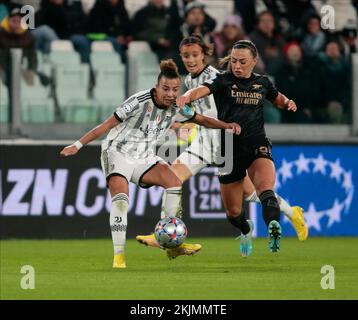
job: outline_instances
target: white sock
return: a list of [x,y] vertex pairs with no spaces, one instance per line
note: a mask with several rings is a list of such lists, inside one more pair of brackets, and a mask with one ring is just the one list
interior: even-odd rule
[[293,213],[293,211],[289,203],[288,203],[281,197],[277,194],[275,193],[276,196],[280,207],[281,212],[287,217],[290,219],[292,217]]
[[112,198],[112,205],[110,215],[110,225],[114,250],[115,255],[119,253],[124,253],[125,247],[126,238],[127,218],[128,205],[129,203],[128,196],[124,193],[119,193]]
[[245,198],[245,201],[250,202],[252,202],[261,203],[259,198],[256,193],[256,192],[255,190],[252,194]]
[[164,190],[162,198],[161,213],[161,219],[165,217],[165,208],[164,208],[166,200],[167,193],[166,190]]
[[[275,193],[276,196],[280,207],[280,211],[286,216],[289,218],[291,218],[293,213],[293,211],[290,205],[282,198],[277,194]],[[253,202],[260,203],[260,200],[256,193],[256,191],[255,190],[252,194],[245,198],[245,201],[249,202]]]
[[171,217],[181,217],[181,211],[182,213],[181,207],[182,189],[181,185],[180,187],[174,187],[165,189],[164,193],[166,193],[165,197],[164,206],[163,210],[165,215]]

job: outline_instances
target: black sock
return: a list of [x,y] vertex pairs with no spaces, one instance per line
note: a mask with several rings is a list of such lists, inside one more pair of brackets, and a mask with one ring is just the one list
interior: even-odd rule
[[263,211],[263,217],[267,227],[272,220],[280,221],[280,209],[279,204],[274,192],[271,190],[265,190],[260,194],[259,198],[261,202]]
[[235,217],[227,216],[228,221],[234,226],[239,229],[245,236],[250,230],[250,226],[245,218],[245,215],[244,210],[240,215],[240,216]]

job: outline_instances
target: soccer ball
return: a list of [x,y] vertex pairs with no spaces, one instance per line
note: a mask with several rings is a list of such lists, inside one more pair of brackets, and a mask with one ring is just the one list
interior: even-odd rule
[[186,226],[182,220],[176,217],[172,218],[168,217],[165,217],[158,222],[155,228],[154,234],[156,239],[161,246],[167,248],[174,248],[182,244],[185,240],[188,232]]

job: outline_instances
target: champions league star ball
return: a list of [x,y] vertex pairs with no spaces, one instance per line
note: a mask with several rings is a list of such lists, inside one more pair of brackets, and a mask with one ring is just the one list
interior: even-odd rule
[[182,220],[178,218],[165,217],[158,222],[155,228],[154,234],[156,239],[161,246],[167,248],[174,248],[182,244],[185,240],[188,232],[186,226]]

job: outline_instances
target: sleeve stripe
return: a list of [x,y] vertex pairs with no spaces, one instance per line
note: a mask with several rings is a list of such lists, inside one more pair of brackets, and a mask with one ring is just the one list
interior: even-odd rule
[[142,102],[151,98],[151,96],[149,92],[148,94],[144,95],[141,96],[137,98],[139,102]]
[[116,119],[120,122],[124,122],[123,121],[118,115],[115,111],[114,114],[114,115]]
[[202,85],[202,86],[206,86],[210,91],[211,92],[212,91],[211,88],[211,84],[210,84],[206,82],[205,81]]

